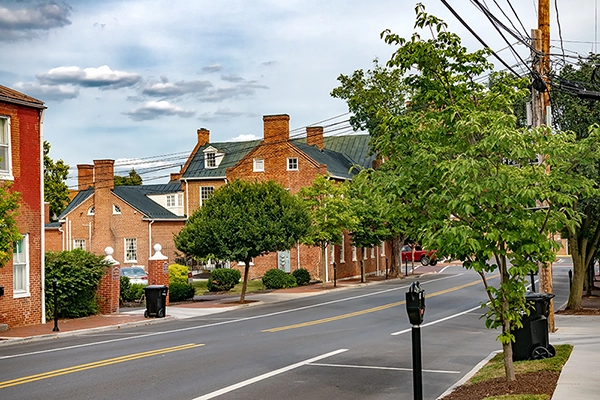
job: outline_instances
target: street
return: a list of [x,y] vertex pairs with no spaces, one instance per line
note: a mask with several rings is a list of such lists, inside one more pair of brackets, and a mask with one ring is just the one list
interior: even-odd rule
[[[411,327],[408,321],[404,299],[409,285],[414,279],[395,280],[284,302],[237,309],[223,313],[154,325],[0,347],[0,394],[1,398],[22,399],[183,399],[412,399]],[[423,388],[424,398],[435,399],[492,352],[502,348],[495,339],[499,332],[486,330],[478,304],[487,300],[479,275],[452,265],[441,273],[422,276],[419,280],[425,292],[427,306],[422,327]],[[568,296],[568,263],[554,264],[555,307],[562,305]],[[490,284],[497,284],[498,277],[489,275]]]

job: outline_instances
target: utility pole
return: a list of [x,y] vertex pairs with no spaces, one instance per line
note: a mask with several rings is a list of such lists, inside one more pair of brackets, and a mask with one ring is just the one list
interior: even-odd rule
[[[532,127],[538,127],[544,125],[550,126],[550,116],[551,118],[549,95],[549,84],[550,61],[549,57],[550,49],[550,0],[538,0],[538,29],[531,29],[534,50],[532,55],[534,76],[533,78],[532,101],[532,112],[533,122]],[[553,293],[552,267],[552,263],[547,263],[545,268],[541,268],[539,272],[540,280],[540,291],[547,293]],[[554,307],[553,300],[550,300],[548,323],[548,328],[550,332],[555,332],[554,315]],[[547,167],[547,173],[549,173],[549,167]]]

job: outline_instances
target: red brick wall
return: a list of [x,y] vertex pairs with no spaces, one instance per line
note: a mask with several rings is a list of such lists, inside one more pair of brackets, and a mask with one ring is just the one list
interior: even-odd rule
[[41,234],[42,216],[40,153],[41,149],[40,122],[40,113],[37,109],[0,102],[0,115],[9,116],[11,120],[11,143],[14,183],[11,190],[21,193],[21,205],[16,219],[19,230],[22,234],[29,234],[30,296],[22,298],[13,298],[13,269],[12,260],[0,269],[0,286],[4,287],[5,295],[0,298],[0,323],[5,323],[12,327],[40,323],[42,319],[42,286],[41,275],[42,251]]

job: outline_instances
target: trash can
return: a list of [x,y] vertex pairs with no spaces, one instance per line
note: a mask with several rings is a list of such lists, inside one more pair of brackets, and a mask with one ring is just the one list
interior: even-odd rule
[[513,361],[518,361],[530,359],[540,359],[553,357],[555,354],[555,348],[549,343],[548,324],[547,318],[549,314],[550,301],[555,295],[548,293],[540,293],[528,292],[524,297],[531,307],[529,316],[523,315],[522,319],[523,327],[518,329],[512,330],[516,340],[512,343],[513,357]]
[[166,299],[168,291],[168,287],[163,285],[149,285],[144,288],[146,300],[146,309],[144,313],[145,318],[151,317],[164,318],[166,314]]

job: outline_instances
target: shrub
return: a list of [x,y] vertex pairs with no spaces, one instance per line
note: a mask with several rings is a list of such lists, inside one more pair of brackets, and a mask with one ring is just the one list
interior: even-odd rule
[[218,268],[218,269],[213,270],[209,279],[207,285],[208,290],[212,292],[227,291],[231,290],[239,281],[241,277],[241,272],[235,269]]
[[301,268],[293,271],[292,274],[296,280],[298,286],[301,286],[306,285],[310,283],[310,274],[307,269]]
[[169,286],[175,283],[188,284],[188,274],[189,270],[188,267],[178,264],[173,264],[168,266],[168,274]]
[[169,301],[172,302],[182,301],[193,298],[195,293],[195,289],[190,284],[186,283],[174,283],[169,285]]
[[53,279],[57,278],[58,318],[77,318],[97,314],[99,310],[97,299],[97,290],[101,280],[109,265],[104,256],[96,255],[81,249],[75,249],[70,251],[54,252],[50,251],[45,253],[45,264],[46,318],[52,319],[54,314],[54,304]]
[[139,284],[131,284],[130,279],[124,276],[120,276],[120,302],[130,302],[142,299],[141,298],[144,293],[144,287],[147,285]]
[[267,271],[266,272],[262,279],[263,285],[268,289],[274,289],[289,288],[297,286],[296,278],[294,276],[287,273],[277,268],[274,268]]

